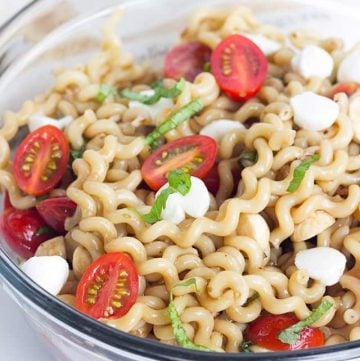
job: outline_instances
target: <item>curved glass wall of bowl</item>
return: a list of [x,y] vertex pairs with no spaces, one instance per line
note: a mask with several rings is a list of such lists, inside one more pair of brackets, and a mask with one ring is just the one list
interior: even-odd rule
[[[71,67],[80,62],[87,62],[98,49],[101,39],[101,28],[110,14],[119,7],[124,10],[125,15],[118,29],[126,50],[134,54],[138,62],[146,61],[160,69],[163,55],[170,45],[176,42],[191,9],[201,6],[222,8],[241,3],[255,11],[259,20],[279,26],[285,30],[308,28],[323,34],[344,37],[348,43],[360,37],[359,16],[345,7],[335,8],[327,1],[253,0],[191,0],[124,0],[38,0],[0,29],[0,113],[9,109],[17,110],[23,101],[45,91],[53,82],[52,70],[60,66]],[[14,299],[26,312],[30,321],[46,343],[50,345],[57,359],[62,360],[206,360],[216,355],[185,350],[138,338],[112,329],[76,312],[39,288],[20,272],[16,265],[19,261],[0,240],[0,279]],[[265,360],[353,360],[359,359],[360,341],[319,349],[307,350],[302,352],[263,354],[233,354],[221,355],[223,361],[248,359]]]

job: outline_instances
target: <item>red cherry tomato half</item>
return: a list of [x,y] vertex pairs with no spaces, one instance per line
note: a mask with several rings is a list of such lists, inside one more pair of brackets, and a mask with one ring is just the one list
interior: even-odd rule
[[[216,163],[210,170],[207,175],[203,178],[203,180],[209,192],[216,196],[217,193],[219,189],[220,183],[220,179],[218,171],[218,166]],[[232,192],[230,196],[232,196],[237,192],[238,184],[241,178],[241,174],[240,169],[232,169],[232,174],[234,183]]]
[[211,72],[215,77],[218,84],[224,93],[235,100],[242,101],[252,97],[259,91],[267,75],[268,64],[267,59],[263,52],[259,49],[257,45],[247,38],[238,34],[234,34],[227,37],[220,42],[212,53],[211,60]]
[[10,193],[6,192],[4,194],[4,208],[5,210],[12,207],[12,205],[10,199],[9,194]]
[[340,83],[333,86],[330,90],[328,94],[328,97],[332,98],[338,93],[342,92],[346,93],[347,96],[350,96],[358,90],[360,89],[360,85],[359,83],[351,82],[343,82],[345,83]]
[[32,132],[22,141],[15,154],[13,170],[15,180],[20,189],[29,194],[37,196],[47,193],[54,188],[57,183],[61,180],[66,170],[69,158],[69,145],[62,131],[53,126],[48,125],[40,128]]
[[214,164],[216,159],[217,147],[216,141],[210,137],[201,135],[183,137],[163,145],[147,158],[143,164],[141,170],[143,178],[150,188],[157,190],[167,182],[166,176],[170,170],[177,169],[182,169],[192,175],[200,178],[204,178]]
[[211,48],[200,42],[195,41],[193,42],[180,44],[171,49],[165,56],[164,71],[165,77],[176,79],[183,77],[187,80],[192,82],[198,74],[204,71],[204,65],[210,62],[211,52],[212,52]]
[[117,253],[109,253],[101,256],[90,265],[83,275],[77,288],[76,297],[76,307],[82,312],[96,319],[103,318],[118,318],[126,314],[131,307],[136,302],[139,284],[137,271],[133,262],[129,256],[123,253]]
[[23,258],[28,258],[33,256],[40,244],[56,235],[54,231],[48,227],[44,221],[35,209],[21,210],[17,210],[13,208],[7,208],[0,219],[0,230],[2,233],[5,240],[12,249]]
[[77,205],[67,197],[54,197],[43,200],[36,204],[36,208],[41,216],[49,226],[56,230],[60,234],[64,234],[66,233],[64,225],[66,218],[71,217],[74,213],[76,209]]
[[267,314],[261,316],[249,324],[245,331],[245,335],[246,339],[257,345],[274,351],[295,350],[319,347],[324,345],[324,337],[319,328],[305,327],[300,333],[299,340],[292,344],[283,343],[277,338],[280,332],[298,322],[298,320],[294,314],[286,313],[288,314],[276,315]]

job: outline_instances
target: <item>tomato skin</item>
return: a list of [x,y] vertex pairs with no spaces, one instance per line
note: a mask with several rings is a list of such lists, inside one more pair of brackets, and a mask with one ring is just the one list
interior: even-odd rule
[[346,93],[347,96],[350,96],[358,90],[360,89],[360,85],[359,83],[351,82],[343,82],[345,83],[341,83],[337,84],[331,88],[328,94],[328,97],[332,98],[338,93],[342,92]]
[[[130,308],[136,301],[138,294],[139,284],[138,273],[132,260],[127,254],[116,252],[102,255],[90,265],[83,275],[77,288],[76,295],[76,306],[78,310],[96,319],[105,318],[119,318],[127,313]],[[119,287],[119,281],[127,284],[124,286],[120,286],[121,290],[128,293],[120,298],[113,298],[116,291],[116,287]],[[121,303],[119,307],[113,307],[113,312],[106,313],[107,308],[112,307],[114,300]],[[127,273],[125,281],[119,278],[124,271]],[[93,298],[92,303],[88,302],[89,298]],[[102,281],[95,281],[100,278]],[[115,297],[119,297],[118,293]]]
[[60,234],[64,235],[66,232],[64,225],[66,218],[73,216],[77,206],[73,201],[66,197],[53,197],[44,200],[36,204],[36,209],[47,224],[54,229]]
[[319,328],[309,327],[304,328],[300,333],[300,339],[293,344],[282,343],[277,337],[280,332],[298,322],[297,317],[293,314],[287,313],[279,315],[266,314],[259,317],[254,321],[249,324],[245,331],[245,335],[246,339],[259,346],[275,351],[295,350],[319,347],[324,345],[324,337]]
[[198,74],[204,71],[204,65],[210,61],[212,51],[209,47],[202,43],[195,41],[194,42],[184,43],[178,45],[173,48],[165,55],[164,70],[165,77],[179,80],[182,76],[187,80],[192,82]]
[[52,190],[61,179],[66,171],[69,159],[69,146],[63,132],[54,126],[46,125],[28,134],[17,149],[15,154],[14,161],[13,172],[16,183],[20,189],[26,193],[36,196],[45,194]]
[[215,77],[218,84],[224,93],[236,101],[243,101],[255,96],[261,87],[267,75],[268,63],[267,59],[263,52],[259,49],[257,45],[247,38],[238,34],[233,34],[223,39],[214,50],[211,57],[211,72]]
[[12,207],[11,200],[10,202],[10,197],[8,192],[5,192],[4,195],[4,208],[5,210]]
[[40,244],[53,237],[56,235],[53,230],[49,229],[44,234],[38,235],[37,234],[41,228],[46,226],[45,222],[34,208],[26,210],[17,210],[13,208],[9,208],[5,210],[0,219],[0,230],[3,235],[6,242],[17,254],[24,258],[32,257]]
[[[160,147],[146,159],[142,166],[141,171],[143,178],[150,188],[156,191],[167,182],[166,176],[168,172],[174,169],[183,169],[192,175],[201,178],[205,177],[215,163],[217,151],[217,143],[213,138],[201,135],[194,135],[181,138],[166,144]],[[191,165],[191,170],[186,169],[186,165]]]
[[[216,196],[217,193],[219,189],[220,183],[220,179],[218,171],[218,166],[219,165],[215,164],[208,173],[203,180],[209,192]],[[240,170],[235,168],[236,169],[232,169],[232,174],[234,183],[232,192],[230,196],[232,196],[237,192],[238,184],[241,178],[241,174]]]

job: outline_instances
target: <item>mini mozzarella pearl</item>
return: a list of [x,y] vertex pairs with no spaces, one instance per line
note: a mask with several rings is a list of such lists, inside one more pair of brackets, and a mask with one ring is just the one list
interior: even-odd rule
[[[161,214],[161,219],[166,220],[172,223],[177,224],[181,223],[185,219],[185,215],[187,214],[192,217],[201,217],[205,215],[210,205],[210,196],[206,186],[202,180],[196,177],[191,176],[191,187],[188,193],[184,196],[179,193],[174,193],[169,196],[167,200],[166,205]],[[160,188],[156,194],[157,198],[162,190],[168,187],[169,183],[167,183]]]
[[346,257],[336,249],[328,247],[315,247],[315,248],[299,251],[296,255],[295,260],[295,264],[298,269],[306,271],[310,277],[319,281],[326,286],[330,286],[336,284],[340,279],[344,272],[346,263]]
[[58,120],[45,116],[41,114],[33,114],[29,119],[28,123],[28,127],[30,131],[31,132],[39,128],[47,125],[51,125],[58,128],[62,130],[73,121],[73,117],[71,116],[66,116]]
[[244,128],[243,124],[235,120],[221,119],[219,120],[215,120],[201,129],[199,134],[208,136],[212,138],[218,142],[220,142],[223,137],[230,132],[239,129],[244,129]]
[[290,98],[290,104],[293,108],[294,118],[294,122],[301,128],[313,131],[320,131],[328,128],[332,126],[336,120],[339,114],[339,105],[332,100],[326,97],[318,95],[312,92],[305,92]]
[[330,54],[323,49],[317,46],[313,45],[309,45],[304,47],[301,51],[294,56],[292,60],[292,69],[306,79],[314,76],[322,78],[325,78],[331,75],[334,67],[334,63],[333,59]]
[[[137,101],[130,101],[129,104],[129,108],[138,108],[144,110],[149,113],[152,119],[156,119],[156,118],[162,111],[166,109],[171,108],[175,105],[174,104],[173,100],[169,98],[165,98],[161,97],[157,103],[151,105],[147,105]],[[143,95],[151,96],[154,94],[154,90],[151,89],[143,91],[139,93]]]
[[355,82],[360,83],[360,50],[358,50],[351,53],[343,59],[339,66],[337,74],[337,78],[339,82]]
[[272,54],[280,49],[282,45],[278,42],[274,40],[268,38],[260,34],[253,34],[245,33],[243,35],[252,41],[260,48],[263,53],[267,56]]
[[51,294],[56,296],[60,292],[67,280],[69,275],[69,267],[67,262],[62,257],[58,256],[42,256],[40,257],[31,257],[24,263],[20,267],[24,273],[28,275],[31,279],[44,289]]

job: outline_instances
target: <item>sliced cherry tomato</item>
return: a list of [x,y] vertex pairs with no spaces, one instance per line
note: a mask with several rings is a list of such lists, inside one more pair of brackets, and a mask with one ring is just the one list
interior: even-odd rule
[[29,194],[37,196],[47,193],[54,188],[57,183],[61,180],[66,170],[69,158],[69,145],[62,131],[52,125],[46,125],[32,132],[22,141],[15,154],[13,171],[16,182],[20,189]]
[[263,52],[259,49],[257,45],[247,38],[238,34],[234,34],[227,37],[220,42],[214,50],[211,57],[211,72],[215,77],[218,84],[224,93],[235,100],[240,101],[253,97],[260,89],[267,75],[268,64],[267,59]]
[[246,339],[257,345],[274,351],[295,350],[324,346],[324,337],[319,328],[309,327],[305,327],[300,333],[299,340],[292,344],[283,343],[277,338],[280,332],[298,322],[297,318],[294,314],[288,313],[287,314],[277,315],[266,314],[261,316],[249,324],[245,331],[245,335]]
[[177,169],[181,169],[199,178],[204,178],[214,164],[216,159],[217,147],[216,141],[211,137],[200,135],[183,137],[162,146],[146,159],[141,169],[143,178],[150,188],[157,190],[167,182],[166,176],[170,170]]
[[359,83],[351,82],[346,82],[344,83],[340,83],[333,86],[330,90],[328,94],[328,97],[332,98],[338,93],[342,92],[346,93],[347,96],[350,96],[358,90],[360,89],[360,85]]
[[109,253],[101,256],[90,265],[83,275],[77,288],[76,297],[76,307],[82,312],[96,319],[103,318],[118,318],[126,314],[131,307],[136,302],[139,284],[137,271],[133,262],[129,256],[123,253],[118,252],[116,253]]
[[178,45],[173,48],[165,55],[164,72],[165,76],[169,78],[177,79],[177,80],[183,77],[187,80],[192,82],[198,74],[204,71],[205,64],[210,62],[210,59],[212,51],[209,47],[202,43],[195,41],[193,42],[185,43]]
[[[218,166],[219,165],[215,164],[208,173],[203,180],[210,193],[212,193],[215,197],[219,189],[220,183],[220,179],[218,171]],[[241,174],[240,169],[232,169],[232,172],[234,184],[232,192],[230,196],[232,196],[236,193],[238,185],[239,182],[241,178]]]
[[0,230],[9,246],[22,257],[27,258],[32,257],[40,244],[56,235],[54,231],[46,225],[44,221],[35,209],[21,210],[17,210],[13,208],[7,208],[0,219]]
[[12,207],[12,206],[8,192],[5,192],[4,195],[4,208],[5,210]]
[[76,209],[77,205],[67,197],[54,197],[43,200],[36,204],[36,208],[41,216],[49,226],[56,230],[60,234],[64,234],[66,233],[64,225],[66,218],[71,217],[74,213]]

